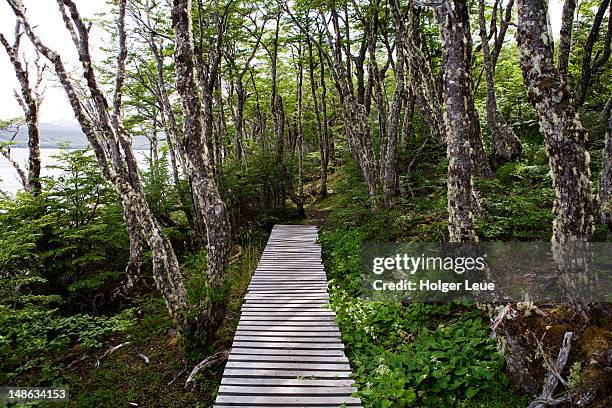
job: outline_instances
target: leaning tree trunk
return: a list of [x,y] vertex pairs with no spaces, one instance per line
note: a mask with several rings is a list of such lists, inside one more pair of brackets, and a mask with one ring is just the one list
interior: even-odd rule
[[489,46],[486,27],[485,10],[485,0],[479,0],[479,18],[481,45],[483,54],[487,93],[486,102],[487,121],[491,132],[492,149],[491,153],[493,165],[496,167],[508,161],[513,160],[521,154],[522,147],[519,139],[512,129],[505,120],[498,108],[495,92],[494,72],[495,68]]
[[553,40],[548,29],[548,4],[539,0],[518,0],[518,28],[516,34],[520,52],[520,62],[529,99],[538,115],[541,129],[544,136],[553,183],[556,193],[553,208],[555,218],[553,224],[552,238],[553,254],[561,275],[561,281],[570,300],[585,319],[585,310],[580,304],[574,301],[576,294],[590,291],[593,281],[591,275],[590,260],[586,246],[591,236],[593,225],[594,198],[589,167],[589,157],[586,147],[587,132],[582,125],[578,115],[573,106],[568,85],[554,63]]
[[469,44],[466,38],[469,17],[467,6],[462,0],[456,0],[452,2],[455,6],[452,13],[445,7],[440,7],[436,9],[440,26],[440,35],[443,48],[443,66],[445,90],[444,94],[446,111],[445,117],[447,140],[447,153],[449,158],[447,187],[449,222],[449,237],[452,242],[467,242],[477,240],[472,211],[472,202],[473,198],[471,180],[472,175],[470,153],[472,127],[468,101],[472,99],[469,53],[467,48]]
[[[207,273],[210,290],[208,291],[207,308],[201,311],[192,323],[189,335],[198,344],[206,344],[212,340],[223,320],[226,308],[226,278],[225,274],[229,255],[229,223],[225,204],[221,198],[214,176],[211,158],[210,145],[213,135],[205,132],[212,132],[212,118],[207,117],[208,127],[204,122],[205,114],[211,115],[210,110],[204,113],[200,88],[197,84],[191,14],[191,0],[173,0],[172,25],[175,35],[175,65],[177,89],[182,101],[184,122],[183,143],[185,155],[186,171],[191,180],[195,205],[201,212],[205,223],[207,242]],[[208,108],[213,106],[212,92],[206,94]],[[217,36],[222,36],[221,28],[217,25]]]
[[[82,72],[91,96],[92,112],[95,116],[95,123],[84,109],[76,87],[66,70],[60,54],[48,48],[34,32],[25,15],[25,10],[20,1],[11,2],[10,5],[29,38],[38,51],[50,61],[67,96],[76,118],[91,145],[104,177],[112,183],[124,203],[126,220],[136,219],[142,235],[152,250],[153,276],[162,295],[175,325],[181,334],[188,332],[189,326],[189,313],[181,273],[177,259],[170,243],[161,227],[154,218],[146,200],[141,183],[135,170],[136,162],[131,145],[131,139],[119,121],[111,120],[108,101],[99,87],[91,59],[89,47],[89,31],[82,19],[73,0],[64,0],[59,7],[67,29],[71,32],[82,64]],[[120,64],[117,70],[117,84],[121,85],[125,64]],[[121,105],[120,86],[115,91],[114,105]],[[120,5],[125,16],[126,0],[121,0]],[[124,28],[123,22],[120,22],[120,31]],[[125,52],[123,42],[121,53]]]

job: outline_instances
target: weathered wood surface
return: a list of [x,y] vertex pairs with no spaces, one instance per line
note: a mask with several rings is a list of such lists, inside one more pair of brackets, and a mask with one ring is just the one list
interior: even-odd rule
[[316,244],[317,234],[316,227],[305,225],[275,225],[258,266],[252,278],[242,311],[240,320],[215,404],[217,408],[228,407],[361,407],[360,399],[351,396],[356,390],[350,377],[350,368],[335,320],[335,313],[330,309],[327,291],[327,279],[322,264],[320,246]]

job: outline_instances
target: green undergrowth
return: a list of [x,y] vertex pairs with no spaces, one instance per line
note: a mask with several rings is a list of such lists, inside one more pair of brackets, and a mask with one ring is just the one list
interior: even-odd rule
[[[131,343],[103,360],[98,368],[85,363],[70,380],[70,384],[74,384],[74,391],[77,396],[71,405],[77,407],[108,406],[125,406],[132,402],[144,407],[208,407],[212,405],[222,376],[223,366],[219,365],[210,367],[199,372],[194,382],[194,386],[187,391],[185,381],[192,367],[208,355],[201,353],[184,356],[179,339],[173,327],[164,303],[158,296],[153,295],[139,299],[136,309],[138,317],[128,331],[121,336],[114,339],[108,344],[119,344],[126,341]],[[238,323],[239,310],[251,276],[257,264],[262,249],[259,245],[240,248],[240,254],[230,265],[228,280],[232,285],[228,302],[228,312],[213,350],[208,350],[209,354],[230,347],[233,336]],[[204,261],[202,256],[194,256],[186,260],[185,273],[189,281],[188,286],[195,286],[199,282]],[[146,364],[140,354],[147,356],[150,362]],[[173,383],[169,384],[181,373]]]
[[336,313],[347,355],[353,367],[358,393],[366,407],[453,407],[522,407],[528,401],[513,392],[503,371],[503,359],[497,352],[495,342],[490,339],[486,320],[481,311],[472,305],[458,304],[439,304],[374,302],[359,297],[360,244],[364,236],[354,231],[322,232],[321,238],[326,268],[330,279],[331,303]]
[[[495,342],[489,338],[488,317],[472,304],[441,304],[374,302],[360,297],[360,259],[361,243],[365,241],[393,242],[398,241],[447,241],[446,184],[446,163],[442,152],[430,151],[413,172],[406,184],[415,190],[402,195],[391,209],[372,212],[368,200],[366,187],[359,179],[358,170],[349,164],[336,174],[328,197],[310,205],[326,214],[320,237],[326,270],[328,274],[332,307],[336,312],[347,354],[352,366],[359,396],[366,407],[523,407],[533,398],[516,393],[504,373],[504,359],[498,354]],[[550,240],[551,211],[553,195],[543,150],[526,146],[524,160],[498,168],[496,181],[478,180],[476,186],[482,195],[481,203],[485,211],[478,220],[477,229],[482,240]]]
[[[1,371],[11,377],[1,378],[4,384],[36,386],[68,386],[71,407],[121,407],[132,403],[147,407],[208,407],[212,405],[222,376],[223,365],[201,370],[189,391],[185,387],[185,381],[192,367],[209,354],[229,347],[238,323],[239,310],[251,276],[257,264],[262,247],[259,242],[236,250],[229,268],[228,280],[231,284],[227,315],[213,349],[185,355],[162,298],[154,291],[133,300],[130,306],[110,316],[93,317],[86,314],[61,317],[53,310],[46,311],[31,306],[16,311],[0,305],[0,352],[3,356]],[[202,268],[205,264],[203,255],[187,256],[183,266],[187,286],[195,286],[201,283]],[[108,349],[122,344],[121,348],[101,358]],[[66,404],[39,403],[32,406],[66,406]]]

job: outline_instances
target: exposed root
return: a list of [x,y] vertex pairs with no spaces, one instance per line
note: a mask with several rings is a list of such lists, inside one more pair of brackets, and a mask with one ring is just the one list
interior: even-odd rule
[[[548,367],[549,373],[546,378],[545,384],[541,396],[530,404],[527,408],[540,408],[552,405],[558,405],[571,399],[571,395],[565,395],[559,398],[552,398],[559,382],[564,382],[561,377],[561,373],[567,363],[571,347],[571,340],[574,332],[566,332],[564,336],[562,345],[555,363],[553,367]],[[540,343],[538,342],[539,347],[541,347]]]
[[130,342],[125,342],[113,347],[112,347],[102,354],[102,355],[97,361],[95,364],[95,367],[99,367],[101,360],[111,354],[123,347],[130,344]]
[[192,383],[195,377],[199,371],[210,366],[226,361],[229,356],[229,350],[224,350],[216,353],[210,356],[203,360],[195,366],[192,370],[185,383],[185,387],[188,388],[190,383]]

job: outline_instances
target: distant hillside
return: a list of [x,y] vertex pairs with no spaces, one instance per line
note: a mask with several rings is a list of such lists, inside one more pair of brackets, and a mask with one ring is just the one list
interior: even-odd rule
[[[73,124],[61,123],[40,123],[41,141],[41,148],[58,148],[62,143],[66,143],[75,148],[87,148],[89,144],[85,136],[79,127]],[[19,133],[15,139],[15,147],[27,147],[27,130],[26,126],[21,126]],[[148,149],[149,145],[148,140],[144,137],[138,136],[134,138],[134,148],[138,150],[143,149]],[[4,142],[9,140],[11,135],[7,132],[0,130],[0,142]]]

